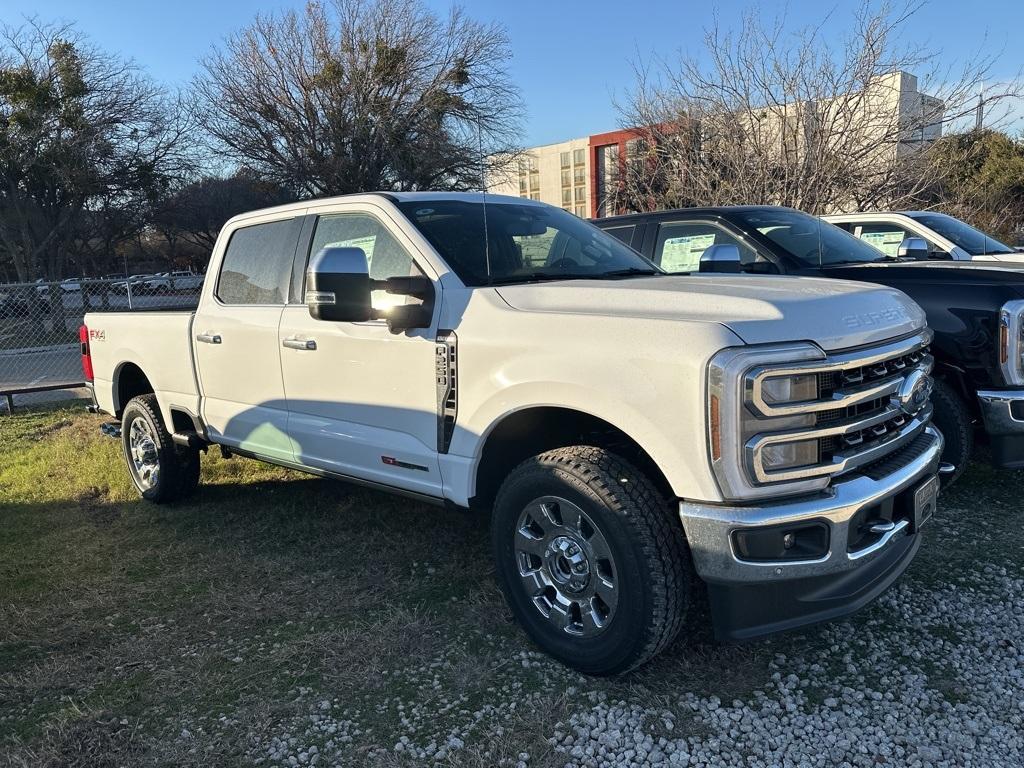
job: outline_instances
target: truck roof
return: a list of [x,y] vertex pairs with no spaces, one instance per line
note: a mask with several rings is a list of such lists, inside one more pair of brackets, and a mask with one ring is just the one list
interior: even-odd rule
[[383,198],[395,203],[441,201],[461,201],[475,203],[481,203],[485,200],[490,203],[510,203],[541,206],[546,204],[520,197],[478,192],[421,191],[405,192],[375,191],[371,192],[305,199],[297,202],[244,212],[231,218],[227,223],[238,221],[275,212],[301,211],[309,207],[344,201],[349,202],[368,201]]

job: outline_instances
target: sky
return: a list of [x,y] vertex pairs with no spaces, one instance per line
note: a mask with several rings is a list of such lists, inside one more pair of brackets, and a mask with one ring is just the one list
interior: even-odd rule
[[[718,17],[721,26],[731,26],[745,10],[758,6],[755,0],[642,0],[638,2],[547,0],[466,0],[460,4],[476,19],[499,22],[507,28],[512,47],[511,75],[521,86],[528,113],[523,139],[527,147],[615,129],[621,122],[613,101],[624,99],[634,79],[630,61],[658,56],[670,57],[679,52],[700,56],[704,29]],[[173,86],[186,84],[199,68],[199,60],[229,34],[248,23],[256,13],[303,6],[304,0],[39,0],[0,0],[0,23],[15,24],[34,14],[45,20],[72,21],[100,47],[134,60],[155,78]],[[941,51],[944,59],[961,61],[983,50],[1003,52],[997,77],[1007,78],[1024,68],[1024,51],[1019,40],[1024,31],[1024,0],[931,0],[911,19],[906,44]],[[825,20],[824,35],[838,42],[860,0],[790,0],[776,3],[761,2],[761,8],[784,15],[793,29]],[[426,4],[444,13],[451,5],[450,0],[425,0]],[[1024,127],[1022,118],[1013,127]]]

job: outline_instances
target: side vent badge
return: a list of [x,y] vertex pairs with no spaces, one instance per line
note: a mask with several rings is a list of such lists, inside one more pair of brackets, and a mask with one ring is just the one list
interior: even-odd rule
[[439,453],[447,453],[453,436],[457,413],[458,390],[457,381],[457,338],[454,331],[443,330],[438,333],[435,349],[435,364],[437,395],[437,449]]

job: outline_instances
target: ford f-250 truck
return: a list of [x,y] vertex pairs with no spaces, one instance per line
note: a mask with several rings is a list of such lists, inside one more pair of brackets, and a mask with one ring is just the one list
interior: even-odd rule
[[930,334],[920,309],[897,290],[854,283],[777,277],[671,276],[595,227],[557,208],[526,200],[470,194],[379,193],[314,201],[240,215],[224,225],[195,312],[90,313],[83,329],[83,358],[99,411],[117,416],[127,469],[142,496],[158,503],[181,498],[197,485],[200,449],[214,443],[227,452],[447,504],[490,511],[496,575],[514,615],[541,648],[587,674],[611,674],[634,668],[664,648],[687,622],[694,595],[707,584],[713,622],[720,638],[745,638],[844,615],[871,601],[901,574],[920,546],[919,530],[935,509],[942,437],[929,423]]

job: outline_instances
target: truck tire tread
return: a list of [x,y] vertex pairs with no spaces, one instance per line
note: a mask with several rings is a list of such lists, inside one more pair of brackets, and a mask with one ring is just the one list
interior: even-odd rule
[[[679,633],[687,616],[690,593],[696,577],[682,528],[667,497],[659,491],[651,480],[625,459],[601,447],[578,445],[548,451],[523,462],[509,476],[549,471],[553,468],[583,484],[602,499],[612,511],[627,523],[640,546],[651,587],[652,610],[645,631],[644,643],[617,668],[598,674],[616,674],[628,672],[644,664],[669,646]],[[496,507],[501,504],[507,485],[503,485],[495,502]]]
[[[161,478],[156,488],[141,494],[143,498],[158,504],[175,502],[191,494],[198,487],[200,471],[200,459],[198,450],[181,446],[175,444],[163,421],[155,394],[150,393],[134,397],[125,407],[125,414],[133,406],[143,411],[154,426],[154,438],[160,458],[160,470]],[[127,423],[122,428],[123,451],[127,462]]]
[[944,487],[950,486],[961,476],[972,453],[974,438],[972,420],[965,403],[950,384],[941,379],[935,379],[932,396],[934,406],[933,423],[943,433],[945,444],[942,459],[955,465],[956,471],[941,478]]

